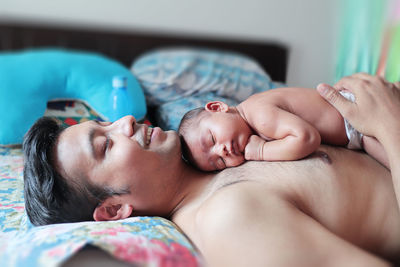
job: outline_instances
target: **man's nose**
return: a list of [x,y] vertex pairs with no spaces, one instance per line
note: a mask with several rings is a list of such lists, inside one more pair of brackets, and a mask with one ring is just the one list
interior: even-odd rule
[[129,137],[133,135],[134,133],[134,124],[136,123],[136,119],[133,116],[129,115],[127,116],[125,116],[114,122],[112,126],[114,127],[111,129],[117,133],[119,133]]

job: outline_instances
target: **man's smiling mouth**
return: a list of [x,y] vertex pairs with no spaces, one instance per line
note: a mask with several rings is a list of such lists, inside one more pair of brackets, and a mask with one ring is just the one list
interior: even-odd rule
[[153,131],[153,128],[152,127],[148,127],[147,130],[146,138],[145,143],[147,146],[150,144],[151,140],[151,135]]
[[139,144],[143,147],[147,147],[150,145],[151,141],[152,134],[153,132],[153,128],[146,125],[141,125],[135,124],[137,125],[134,125],[134,137]]

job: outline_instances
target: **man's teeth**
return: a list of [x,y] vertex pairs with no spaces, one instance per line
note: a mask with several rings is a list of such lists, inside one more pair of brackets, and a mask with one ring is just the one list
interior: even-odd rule
[[147,129],[146,144],[147,145],[149,145],[151,140],[151,134],[153,130],[154,129],[150,127]]

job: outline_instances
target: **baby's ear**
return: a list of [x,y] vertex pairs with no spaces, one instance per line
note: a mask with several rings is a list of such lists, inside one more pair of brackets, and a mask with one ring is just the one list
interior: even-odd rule
[[221,101],[210,101],[212,102],[208,102],[205,106],[205,108],[207,111],[214,112],[227,112],[229,110],[229,106],[225,103]]

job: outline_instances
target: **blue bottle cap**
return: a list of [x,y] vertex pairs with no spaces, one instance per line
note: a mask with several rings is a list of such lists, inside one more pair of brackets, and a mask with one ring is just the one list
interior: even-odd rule
[[127,85],[127,77],[123,76],[114,76],[112,82],[112,86],[115,87],[119,88],[124,87],[124,89]]

